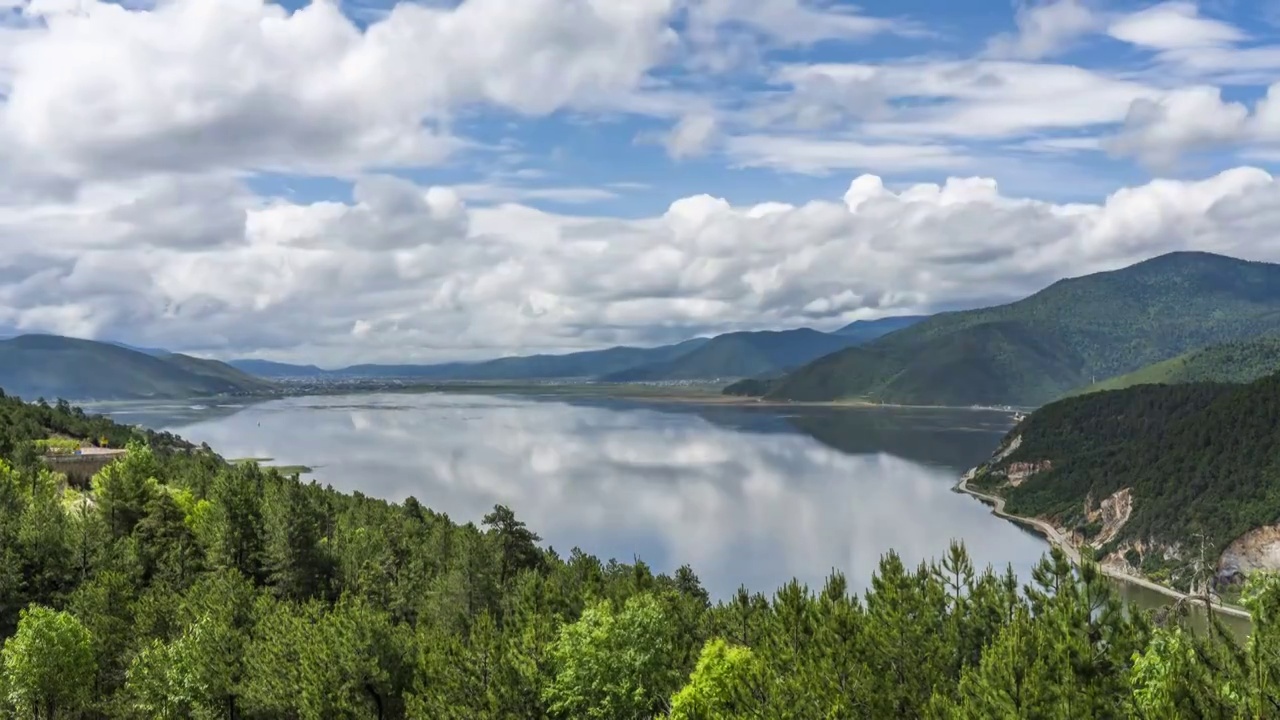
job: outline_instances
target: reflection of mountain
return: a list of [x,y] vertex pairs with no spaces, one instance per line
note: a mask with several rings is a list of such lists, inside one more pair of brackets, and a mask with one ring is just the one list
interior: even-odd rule
[[[756,409],[615,403],[536,402],[527,398],[424,394],[387,395],[293,398],[255,405],[233,415],[183,427],[181,433],[194,441],[206,441],[226,457],[260,456],[315,467],[318,482],[395,501],[414,496],[425,505],[461,521],[477,520],[496,503],[506,504],[562,554],[575,546],[604,557],[631,558],[634,553],[665,572],[690,562],[711,592],[722,598],[740,585],[772,587],[794,576],[817,585],[833,567],[845,571],[854,587],[865,586],[884,548],[895,547],[911,564],[943,552],[952,538],[964,538],[978,564],[1014,562],[1023,571],[1043,550],[1043,545],[952,490],[955,470],[905,460],[863,445],[867,454],[849,455],[796,430],[794,419]],[[896,452],[928,458],[934,433],[925,429]],[[864,433],[864,444],[892,436],[890,424],[869,432],[866,424],[839,427]],[[987,454],[992,443],[978,440],[976,450]]]
[[[693,403],[658,403],[636,402],[625,405],[665,413],[693,414],[719,427],[750,433],[801,433],[845,454],[858,455],[885,453],[913,462],[942,467],[960,472],[984,462],[1013,423],[1010,415],[1000,412],[959,409],[857,408],[790,407],[738,405],[701,405]],[[618,409],[620,400],[559,400],[573,405]]]
[[945,417],[913,416],[904,410],[884,411],[869,409],[805,413],[788,418],[793,426],[828,446],[848,454],[887,453],[916,462],[941,466],[962,471],[981,463],[1013,423],[1007,414],[956,411]]

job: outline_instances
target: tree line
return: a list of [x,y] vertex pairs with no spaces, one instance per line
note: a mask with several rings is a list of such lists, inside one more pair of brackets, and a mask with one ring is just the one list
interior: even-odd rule
[[[29,718],[598,718],[602,719],[859,718],[1263,718],[1280,711],[1280,580],[1256,576],[1243,600],[1255,613],[1254,634],[1243,644],[1215,623],[1198,632],[1175,611],[1157,617],[1126,609],[1094,563],[1075,567],[1059,552],[1050,553],[1023,584],[1010,571],[976,570],[961,544],[946,548],[938,561],[909,566],[894,552],[885,553],[870,588],[859,592],[836,571],[817,589],[793,581],[767,594],[747,590],[713,601],[689,566],[658,574],[643,562],[605,562],[577,549],[561,555],[502,505],[476,522],[457,522],[410,499],[398,504],[335,490],[250,464],[228,464],[210,450],[85,416],[64,405],[29,404],[0,399],[8,455],[0,470],[0,714]],[[74,430],[127,443],[128,452],[82,487],[70,486],[25,448],[41,438]]]

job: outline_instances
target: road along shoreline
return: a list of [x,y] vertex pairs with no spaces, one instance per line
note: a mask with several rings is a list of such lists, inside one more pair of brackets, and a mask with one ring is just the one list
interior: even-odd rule
[[[1045,537],[1050,544],[1062,548],[1074,564],[1079,564],[1081,560],[1079,552],[1059,530],[1044,520],[1014,515],[1004,511],[1005,500],[997,496],[980,492],[967,487],[971,475],[965,474],[954,488],[991,506],[995,515],[1033,530]],[[1187,594],[1141,577],[1099,564],[1099,569],[1106,575],[1116,580],[1154,591],[1178,600],[1198,600]],[[1250,614],[1242,608],[1220,603],[1215,603],[1212,610],[1231,616],[1251,620]]]

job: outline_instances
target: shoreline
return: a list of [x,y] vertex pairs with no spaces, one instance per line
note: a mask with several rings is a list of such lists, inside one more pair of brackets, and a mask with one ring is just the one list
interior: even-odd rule
[[[992,507],[993,514],[1011,522],[1034,529],[1037,533],[1043,536],[1050,545],[1062,548],[1072,562],[1078,565],[1081,560],[1079,552],[1057,529],[1044,520],[1014,515],[1004,511],[1005,499],[968,488],[969,477],[966,473],[955,487],[957,491],[967,494]],[[1113,579],[1154,591],[1176,600],[1198,599],[1180,591],[1154,582],[1145,578],[1110,568],[1098,562],[1099,568],[1103,574]],[[1213,611],[1252,621],[1251,615],[1242,608],[1220,602],[1213,605]]]

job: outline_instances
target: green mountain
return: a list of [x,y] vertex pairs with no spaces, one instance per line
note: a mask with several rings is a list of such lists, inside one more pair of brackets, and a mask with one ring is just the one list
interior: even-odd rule
[[253,377],[221,362],[176,354],[169,354],[158,357],[110,343],[46,335],[26,335],[0,342],[0,385],[7,393],[31,399],[38,397],[98,400],[189,397],[264,392],[274,388],[268,381]]
[[1253,530],[1280,524],[1280,373],[1246,384],[1141,385],[1113,392],[1093,393],[1056,402],[1035,411],[1010,432],[992,461],[976,470],[970,485],[1007,498],[1006,511],[1022,516],[1046,518],[1099,548],[1100,556],[1179,587],[1186,587],[1203,550],[1205,563],[1215,563],[1224,577],[1239,571],[1243,553],[1230,551],[1232,543]]
[[912,315],[889,317],[873,320],[865,320],[855,321],[837,330],[833,334],[854,338],[862,342],[868,342],[888,334],[911,326],[925,319],[927,316]]
[[772,374],[801,366],[817,358],[862,342],[858,337],[844,336],[802,328],[784,331],[739,332],[720,335],[691,351],[671,360],[639,366],[603,376],[602,380],[613,382],[710,379],[744,377]]
[[1252,262],[1206,253],[1171,253],[1119,270],[1060,281],[1021,301],[997,307],[939,314],[861,347],[850,348],[818,360],[761,389],[758,383],[726,387],[728,394],[766,393],[768,398],[810,401],[855,398],[910,404],[986,404],[1041,405],[1097,378],[1120,375],[1196,348],[1280,331],[1280,265]]
[[558,355],[540,355],[502,358],[477,363],[451,363],[432,365],[390,365],[370,364],[353,366],[329,372],[330,375],[346,377],[406,377],[437,380],[509,380],[575,378],[594,378],[640,365],[668,360],[692,351],[708,341],[705,337],[671,345],[649,348],[620,347]]
[[314,365],[300,365],[256,359],[239,359],[228,361],[227,364],[241,371],[260,378],[311,377],[323,376],[329,372]]
[[1199,382],[1248,383],[1280,370],[1280,335],[1269,335],[1264,337],[1201,348],[1142,368],[1136,371],[1095,383],[1072,393],[1077,394],[1120,389],[1143,384],[1175,384]]

